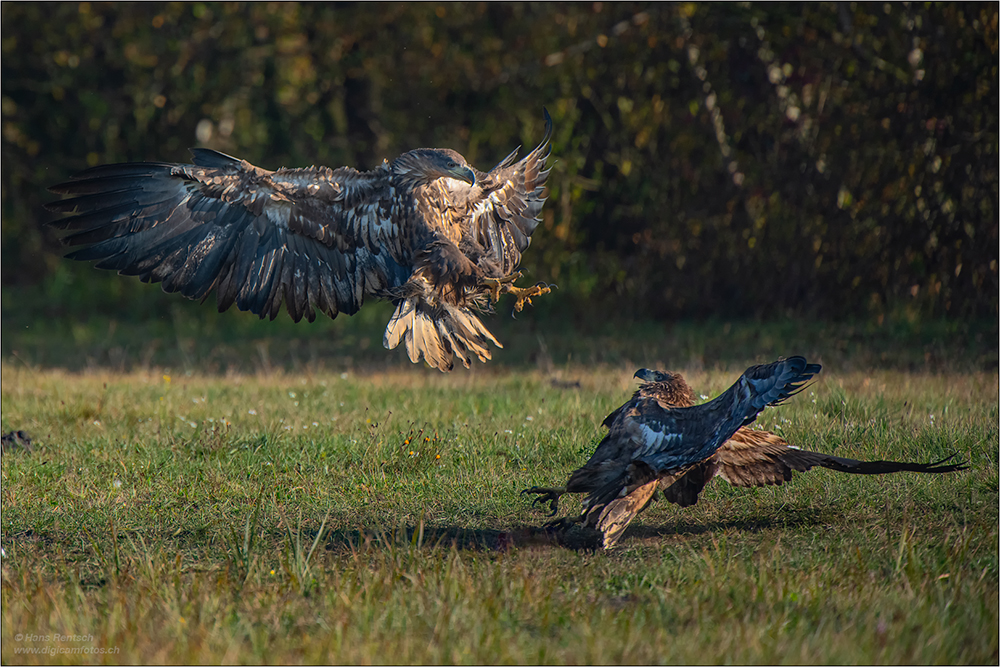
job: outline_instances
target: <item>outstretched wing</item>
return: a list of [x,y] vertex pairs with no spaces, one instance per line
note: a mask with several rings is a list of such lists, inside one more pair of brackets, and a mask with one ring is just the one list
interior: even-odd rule
[[794,472],[805,472],[816,466],[851,474],[889,474],[903,471],[939,474],[967,469],[964,463],[942,465],[956,455],[928,464],[891,461],[862,461],[799,449],[790,445],[781,437],[771,432],[741,428],[709,459],[697,465],[663,490],[665,499],[685,507],[695,504],[702,489],[713,477],[718,476],[735,486],[744,487],[779,485],[792,480]]
[[477,173],[476,187],[482,191],[478,198],[469,202],[473,217],[471,230],[478,242],[497,264],[503,275],[509,275],[517,268],[522,254],[528,247],[531,235],[540,221],[539,217],[545,200],[544,193],[545,183],[550,170],[545,170],[545,163],[550,151],[549,143],[552,133],[552,120],[546,109],[545,113],[546,129],[543,140],[532,152],[516,163],[516,149],[488,173]]
[[315,320],[315,308],[335,318],[339,311],[352,314],[360,308],[366,295],[404,284],[411,272],[406,229],[393,216],[393,201],[386,170],[363,173],[347,168],[283,169],[271,172],[216,151],[193,148],[194,165],[147,162],[103,166],[89,169],[50,190],[72,197],[46,205],[50,211],[77,214],[51,224],[72,232],[63,239],[67,245],[86,246],[67,255],[74,260],[98,260],[97,267],[137,276],[145,282],[161,282],[165,292],[179,292],[192,299],[204,299],[215,288],[220,312],[231,306],[275,319],[284,300],[292,320]]
[[942,474],[968,469],[964,462],[942,465],[954,458],[955,454],[932,463],[919,463],[900,461],[863,461],[800,449],[790,445],[782,438],[774,433],[743,428],[739,430],[716,454],[718,475],[735,486],[745,487],[769,485],[779,485],[792,479],[792,472],[805,472],[817,466],[844,473],[870,475],[909,472]]

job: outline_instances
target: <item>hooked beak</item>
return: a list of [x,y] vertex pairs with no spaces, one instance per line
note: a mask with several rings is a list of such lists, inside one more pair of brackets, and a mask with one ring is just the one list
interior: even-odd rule
[[639,379],[644,382],[660,382],[671,381],[674,377],[671,373],[644,368],[637,371],[633,377]]
[[470,168],[466,166],[461,166],[454,169],[452,172],[453,177],[457,179],[468,183],[475,186],[476,180],[475,172]]

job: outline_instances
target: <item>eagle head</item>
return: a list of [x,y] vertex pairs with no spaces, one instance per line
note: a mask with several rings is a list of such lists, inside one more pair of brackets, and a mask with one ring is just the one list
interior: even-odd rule
[[644,382],[665,382],[674,380],[674,375],[666,372],[643,368],[638,370],[637,370],[633,377],[641,380]]
[[429,183],[439,178],[453,178],[474,185],[476,181],[476,174],[467,163],[464,157],[452,149],[424,149],[413,150],[403,154],[392,163],[391,168],[396,175],[419,184]]
[[664,408],[672,408],[690,406],[694,404],[694,393],[681,374],[642,368],[637,371],[634,376],[643,382],[636,395],[656,399]]

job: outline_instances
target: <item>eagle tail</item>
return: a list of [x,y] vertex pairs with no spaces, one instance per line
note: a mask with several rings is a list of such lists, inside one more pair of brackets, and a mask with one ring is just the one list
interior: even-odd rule
[[468,308],[451,304],[433,306],[418,295],[397,302],[397,307],[386,328],[383,342],[386,349],[392,349],[404,341],[410,361],[417,363],[423,357],[429,365],[443,372],[452,370],[456,355],[466,368],[470,367],[473,355],[483,363],[491,359],[490,342],[499,348],[504,347]]
[[633,518],[647,507],[652,500],[660,481],[654,478],[633,490],[624,497],[618,498],[608,504],[601,513],[596,526],[603,533],[603,548],[608,549],[615,545],[622,534]]
[[[610,548],[616,543],[633,518],[647,508],[652,501],[656,491],[662,481],[659,474],[650,466],[640,461],[633,461],[622,473],[594,490],[583,499],[582,516],[585,525],[592,525],[603,533],[603,548]],[[673,476],[668,476],[666,480],[667,484]],[[571,489],[572,479],[566,488]]]

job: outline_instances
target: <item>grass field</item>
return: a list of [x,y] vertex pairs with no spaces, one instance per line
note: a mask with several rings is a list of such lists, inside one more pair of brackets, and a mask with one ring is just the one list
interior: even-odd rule
[[[100,318],[69,332],[39,321],[28,334],[5,314],[2,377],[2,431],[25,429],[34,439],[34,449],[5,452],[2,461],[2,663],[211,663],[215,662],[452,663],[997,663],[998,657],[998,381],[993,343],[966,346],[916,333],[857,340],[840,328],[676,328],[666,337],[654,326],[602,343],[539,336],[529,316],[494,364],[447,375],[399,363],[403,355],[371,346],[370,356],[346,363],[315,337],[291,354],[286,340],[237,335],[187,336],[182,316],[158,339],[155,324],[108,329]],[[782,487],[742,490],[714,481],[692,509],[657,503],[630,526],[619,546],[608,552],[573,551],[531,531],[546,519],[518,490],[534,485],[560,484],[587,457],[602,434],[600,420],[630,395],[634,368],[653,365],[683,371],[696,391],[711,396],[727,387],[748,364],[800,352],[825,365],[816,385],[758,421],[800,447],[859,458],[934,460],[957,450],[972,469],[942,476],[855,477],[818,469]],[[379,339],[376,318],[339,334],[337,346]],[[579,505],[564,497],[563,513]]]

